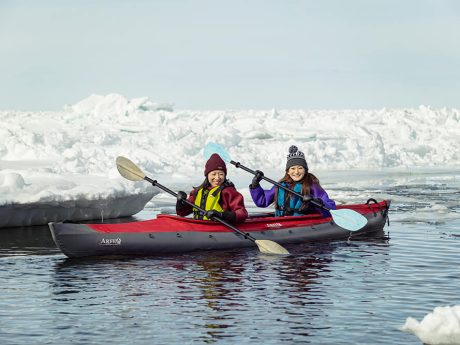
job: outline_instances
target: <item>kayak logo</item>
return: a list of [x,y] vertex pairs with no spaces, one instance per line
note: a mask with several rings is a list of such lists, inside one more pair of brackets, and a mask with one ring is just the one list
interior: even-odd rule
[[103,238],[102,239],[99,243],[99,245],[105,245],[112,246],[121,245],[122,240],[120,239],[122,238],[111,238],[107,239]]
[[270,223],[266,224],[266,227],[269,228],[278,228],[282,227],[282,224],[280,223]]

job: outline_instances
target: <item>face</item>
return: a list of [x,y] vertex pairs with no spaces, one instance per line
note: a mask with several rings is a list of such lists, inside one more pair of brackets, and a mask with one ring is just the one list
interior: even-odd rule
[[305,175],[305,169],[304,167],[299,165],[295,165],[295,166],[290,167],[287,172],[288,175],[292,178],[294,182],[297,182],[301,180]]
[[209,182],[213,188],[219,186],[223,183],[225,179],[225,175],[224,171],[220,170],[214,170],[209,173],[208,173],[207,177]]

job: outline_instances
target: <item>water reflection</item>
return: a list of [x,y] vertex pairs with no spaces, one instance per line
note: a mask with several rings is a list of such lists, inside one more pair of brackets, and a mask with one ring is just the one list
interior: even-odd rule
[[[197,285],[201,291],[201,298],[205,300],[208,311],[205,315],[204,327],[209,338],[208,342],[230,336],[231,328],[238,324],[238,315],[253,314],[253,320],[245,320],[249,323],[245,327],[257,332],[251,325],[260,322],[274,325],[282,324],[283,328],[288,327],[290,336],[308,336],[311,325],[310,317],[305,317],[309,309],[315,309],[315,316],[321,314],[320,304],[328,303],[326,296],[319,297],[314,287],[320,285],[314,280],[328,273],[327,265],[333,261],[332,254],[335,246],[324,246],[320,251],[312,251],[307,255],[303,254],[283,257],[260,254],[253,256],[242,255],[241,252],[227,252],[223,255],[208,256],[203,260],[197,260],[196,264],[205,275],[197,276],[192,283]],[[266,329],[267,335],[272,331]]]
[[[314,281],[329,274],[328,266],[333,260],[334,246],[324,246],[318,251],[313,251],[306,255],[295,255],[287,257],[275,257],[259,254],[254,250],[208,252],[150,258],[127,258],[65,259],[56,263],[50,289],[56,312],[56,324],[60,324],[59,314],[65,313],[70,319],[90,314],[93,321],[97,323],[104,309],[104,319],[114,325],[134,318],[139,325],[149,319],[150,327],[160,332],[167,322],[181,323],[183,331],[193,332],[193,337],[209,343],[225,338],[238,337],[238,330],[244,329],[248,332],[258,332],[256,323],[281,324],[299,336],[305,336],[310,328],[309,311],[313,308],[317,317],[321,312],[321,304],[328,303],[327,296],[318,296],[317,286],[322,283]],[[267,334],[279,332],[275,329],[267,329]]]
[[210,343],[214,342],[224,337],[227,332],[231,332],[231,330],[226,330],[235,326],[235,317],[228,311],[232,310],[234,315],[239,310],[244,309],[244,301],[238,297],[241,293],[242,281],[245,277],[244,254],[232,251],[221,254],[213,253],[208,256],[202,256],[197,259],[195,270],[202,273],[193,278],[192,284],[196,284],[200,292],[197,298],[204,301],[204,304],[207,309],[203,317],[203,329],[205,334],[202,338],[205,342]]
[[0,229],[0,257],[4,256],[42,254],[52,254],[60,252],[56,247],[53,240],[48,226],[43,225],[41,226],[6,228]]

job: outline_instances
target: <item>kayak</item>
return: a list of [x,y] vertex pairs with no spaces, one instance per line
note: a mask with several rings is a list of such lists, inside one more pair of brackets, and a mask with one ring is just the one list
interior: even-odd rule
[[[156,255],[168,253],[176,253],[200,250],[213,250],[249,247],[254,247],[254,243],[220,223],[209,221],[197,220],[173,215],[159,214],[155,219],[140,221],[130,221],[119,223],[94,223],[90,224],[65,222],[53,222],[48,224],[54,241],[59,249],[70,258],[77,257],[118,255]],[[243,223],[234,225],[240,230],[252,236],[258,240],[268,240],[283,244],[338,240],[365,236],[383,231],[385,224],[388,220],[388,212],[390,205],[390,200],[385,200],[378,202],[371,198],[364,204],[340,205],[336,209],[350,209],[363,215],[369,222],[360,230],[351,232],[338,226],[331,217],[325,217],[320,214],[313,214],[302,216],[274,217],[273,213],[251,216]]]

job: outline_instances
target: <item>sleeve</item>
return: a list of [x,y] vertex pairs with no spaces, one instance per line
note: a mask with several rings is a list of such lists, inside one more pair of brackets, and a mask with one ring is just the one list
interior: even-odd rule
[[[311,194],[312,198],[318,198],[322,200],[325,207],[335,210],[336,206],[335,202],[331,199],[329,197],[326,191],[322,188],[317,185],[313,185],[312,187]],[[320,208],[315,207],[316,210],[326,216],[331,216],[330,212],[327,211]]]
[[222,190],[221,196],[221,200],[222,208],[226,211],[231,211],[235,213],[236,218],[235,222],[240,223],[244,222],[248,218],[248,213],[245,207],[244,203],[244,199],[243,195],[238,192],[234,187],[229,187]]
[[273,203],[275,194],[275,186],[274,186],[269,190],[265,190],[260,186],[257,187],[253,189],[250,189],[250,193],[253,201],[257,207],[261,207],[263,208],[267,207],[271,204]]
[[[183,205],[183,204],[176,203],[176,214],[183,217],[187,216],[193,212],[193,208],[191,206],[187,204]],[[187,199],[189,201],[192,203],[195,203],[196,193],[194,189],[189,195]]]

